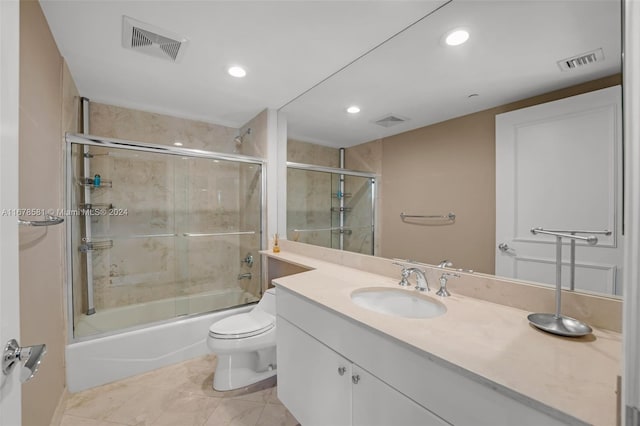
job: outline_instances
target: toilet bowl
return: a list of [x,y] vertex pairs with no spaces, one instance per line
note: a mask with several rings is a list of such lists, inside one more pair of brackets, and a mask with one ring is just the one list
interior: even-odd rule
[[226,391],[241,388],[271,377],[276,374],[276,335],[275,320],[276,312],[275,287],[266,291],[258,304],[249,312],[230,316],[214,323],[210,326],[207,342],[209,349],[217,355],[217,364],[214,375],[213,388],[219,391]]

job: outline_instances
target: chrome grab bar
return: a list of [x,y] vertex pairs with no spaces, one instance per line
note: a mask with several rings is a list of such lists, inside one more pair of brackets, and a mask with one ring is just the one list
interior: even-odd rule
[[47,214],[45,216],[45,220],[35,221],[30,221],[18,219],[18,224],[20,225],[38,227],[55,225],[60,224],[64,222],[64,218]]
[[231,232],[211,233],[183,233],[182,235],[186,237],[198,237],[221,236],[244,235],[252,235],[256,233],[255,231],[239,231],[235,232]]
[[407,218],[415,218],[436,219],[442,219],[447,220],[454,221],[456,217],[455,213],[451,212],[450,212],[446,215],[410,215],[406,214],[402,211],[400,214],[401,221]]

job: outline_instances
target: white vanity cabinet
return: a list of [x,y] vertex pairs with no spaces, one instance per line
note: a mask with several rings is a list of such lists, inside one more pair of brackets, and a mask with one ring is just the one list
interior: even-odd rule
[[278,397],[287,407],[303,426],[387,426],[391,425],[406,426],[440,426],[448,424],[385,383],[298,328],[279,315],[277,322],[278,344]]
[[[343,425],[366,426],[421,426],[430,425],[483,426],[537,426],[586,425],[586,423],[530,398],[489,381],[447,361],[407,345],[387,335],[289,290],[279,285],[277,295],[277,329],[278,397],[303,426],[339,426]],[[415,320],[410,326],[421,326]]]

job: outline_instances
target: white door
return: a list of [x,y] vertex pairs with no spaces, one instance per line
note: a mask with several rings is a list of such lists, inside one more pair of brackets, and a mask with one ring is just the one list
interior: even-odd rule
[[[612,231],[611,236],[597,235],[599,242],[595,247],[582,242],[576,242],[575,288],[609,294],[622,294],[622,193],[621,182],[622,134],[621,87],[616,86],[496,116],[496,275],[555,285],[555,237],[546,235],[533,235],[529,229],[536,227],[554,230]],[[563,257],[562,280],[564,287],[570,288],[570,240],[563,240]]]
[[[19,2],[15,0],[1,0],[0,5],[0,210],[18,208],[18,131],[19,49]],[[10,339],[19,339],[19,294],[18,263],[18,233],[17,216],[8,214],[0,215],[0,351],[4,350],[6,342]],[[19,375],[16,371],[6,377],[0,370],[0,426],[12,426],[21,424],[21,390]]]

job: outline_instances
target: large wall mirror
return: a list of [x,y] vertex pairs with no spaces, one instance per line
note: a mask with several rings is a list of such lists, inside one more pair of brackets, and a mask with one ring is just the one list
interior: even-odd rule
[[[298,241],[335,247],[339,239],[344,249],[435,264],[447,259],[460,268],[547,284],[555,283],[555,237],[530,233],[531,228],[595,232],[599,243],[593,246],[579,240],[572,250],[568,239],[563,240],[563,284],[568,288],[613,296],[621,294],[623,229],[621,103],[621,5],[619,1],[451,1],[281,108],[287,121],[289,174],[287,238]],[[468,31],[468,41],[458,45],[448,45],[447,36],[458,29]],[[350,171],[340,172],[340,168],[374,173],[374,180],[349,181]],[[316,170],[303,171],[300,163],[316,165]],[[572,251],[575,255],[575,275],[570,274]],[[351,113],[346,110],[357,106],[360,112]]]

